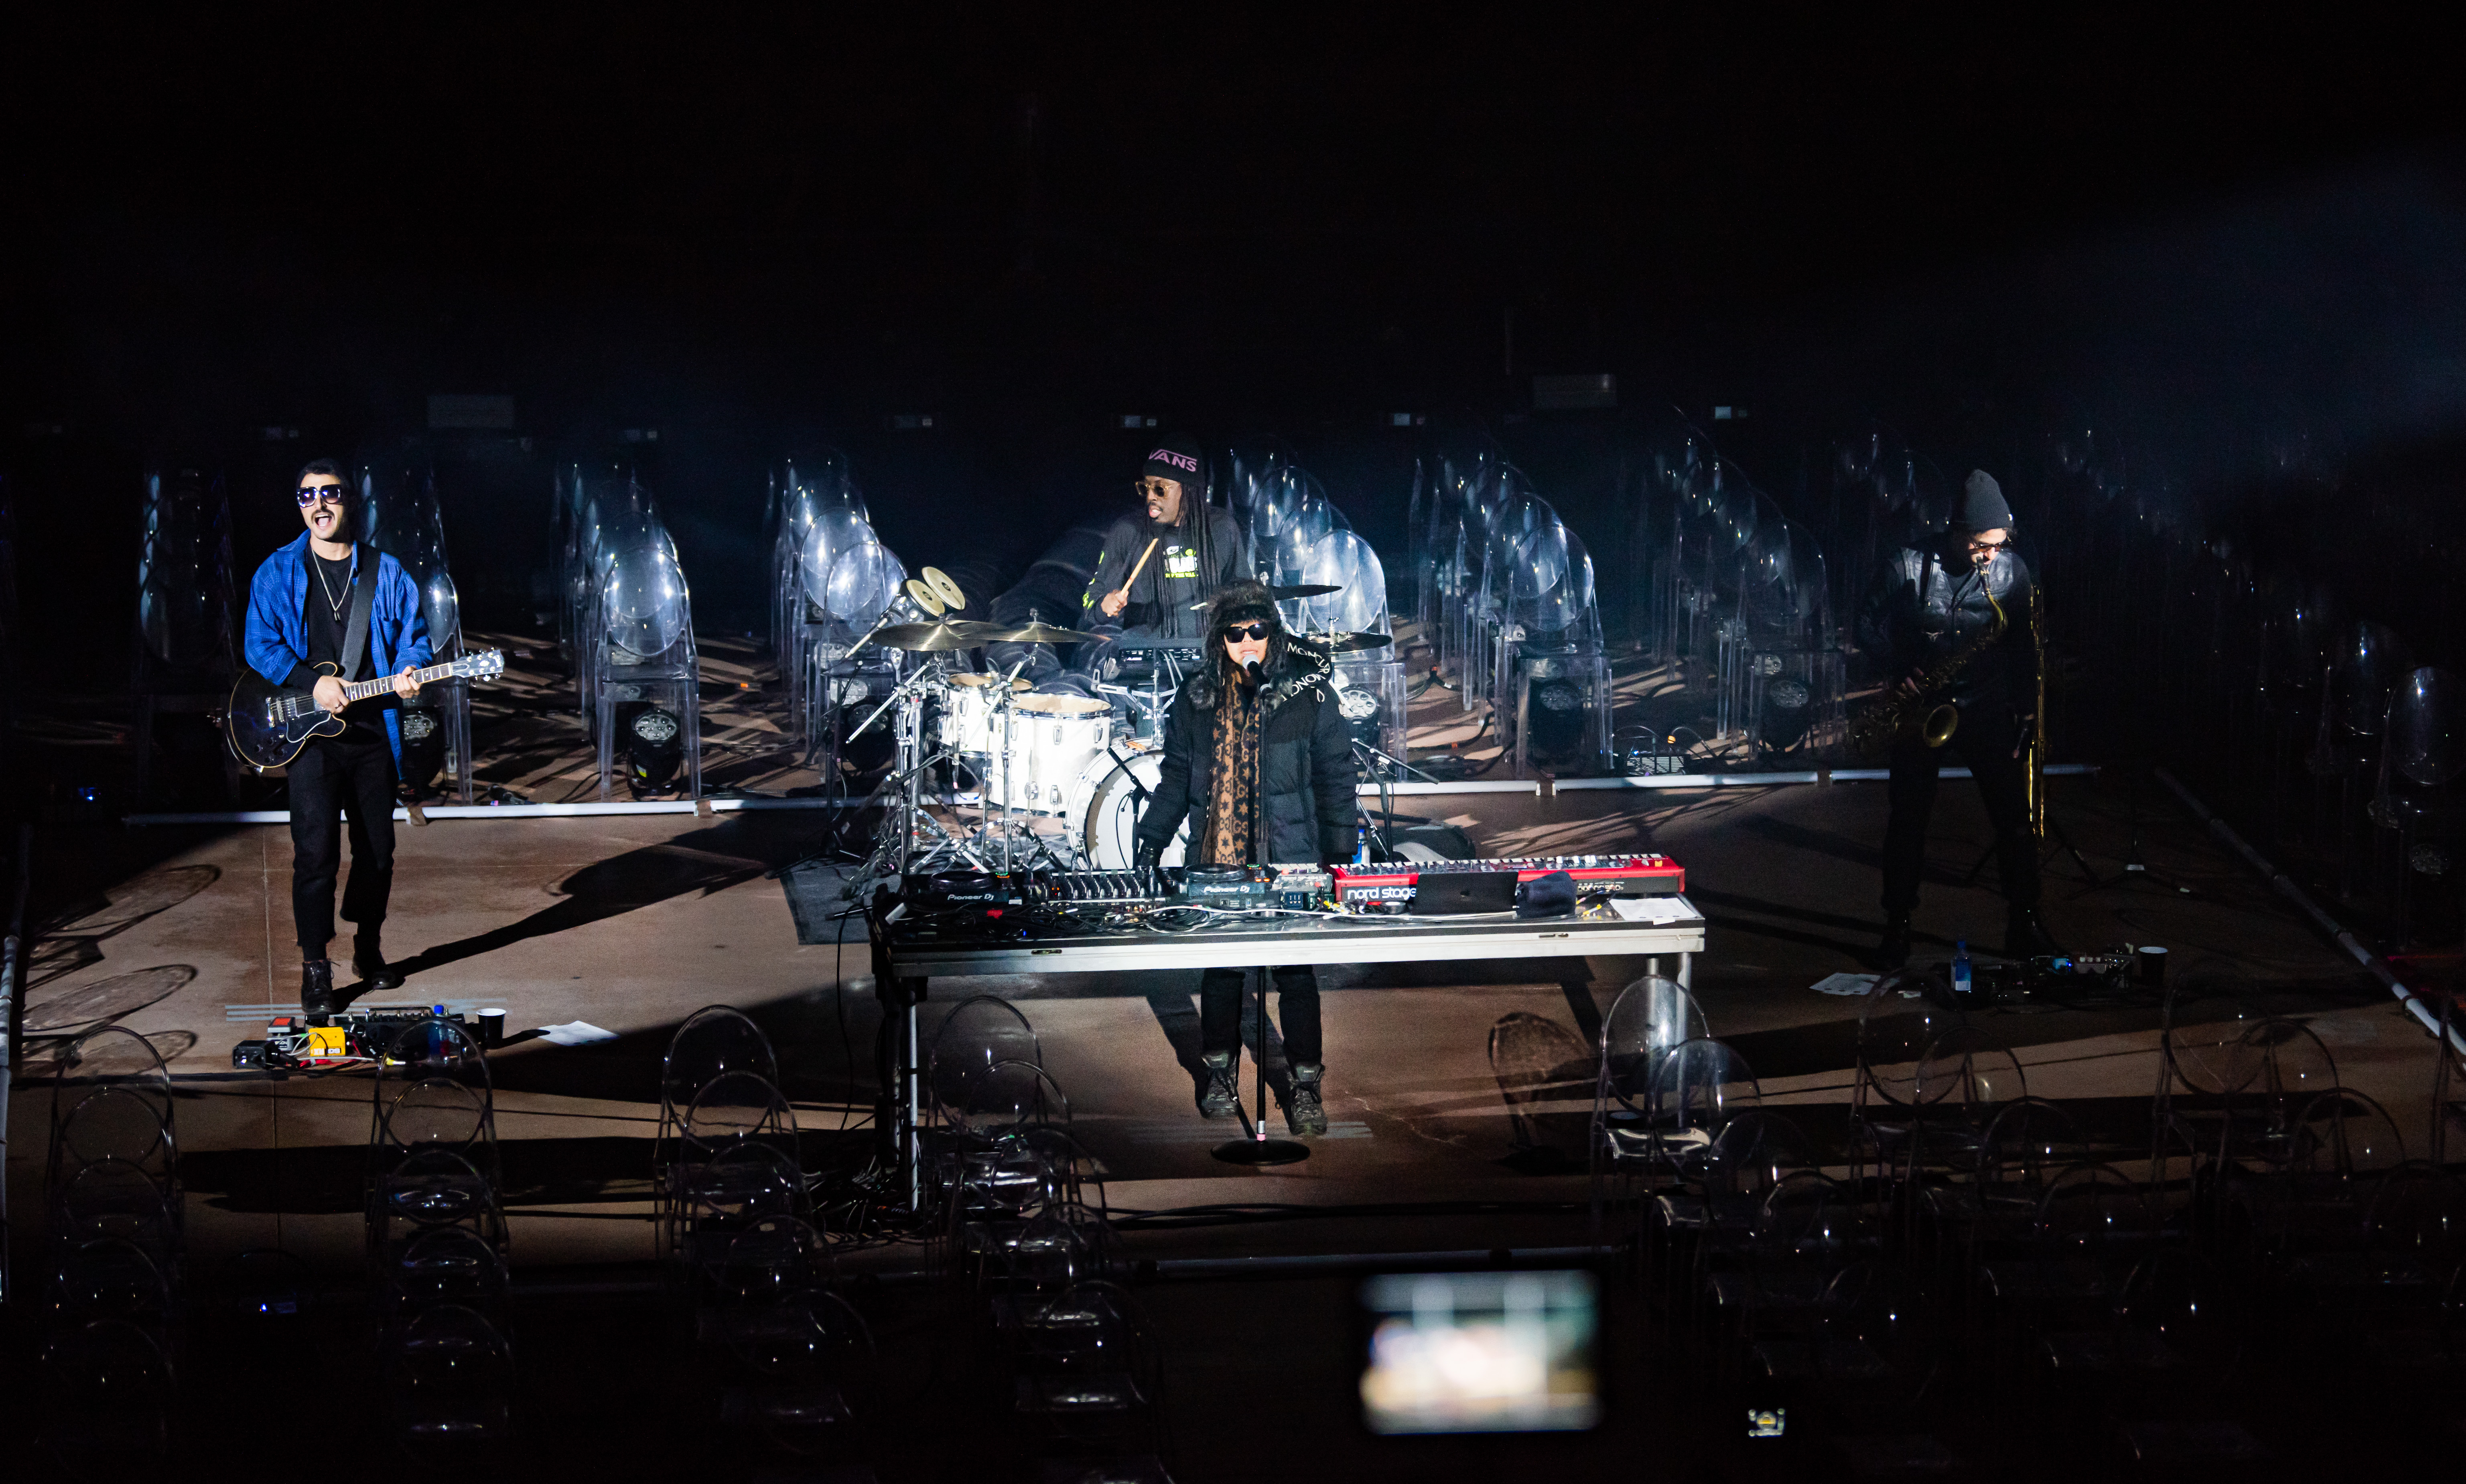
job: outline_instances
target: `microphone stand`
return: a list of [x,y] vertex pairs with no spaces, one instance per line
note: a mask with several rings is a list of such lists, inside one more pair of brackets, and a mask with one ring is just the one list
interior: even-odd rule
[[[1244,1135],[1217,1146],[1211,1153],[1220,1161],[1248,1166],[1274,1166],[1300,1162],[1310,1158],[1310,1147],[1297,1140],[1269,1138],[1266,1126],[1267,1096],[1265,1069],[1267,980],[1264,970],[1244,970],[1244,994],[1247,994],[1251,975],[1258,975],[1257,1007],[1252,1048],[1256,1069],[1255,1095],[1258,1115],[1255,1121],[1241,1107],[1237,1099],[1236,1113],[1244,1128]],[[1237,1067],[1241,1055],[1238,1045],[1234,1054]]]

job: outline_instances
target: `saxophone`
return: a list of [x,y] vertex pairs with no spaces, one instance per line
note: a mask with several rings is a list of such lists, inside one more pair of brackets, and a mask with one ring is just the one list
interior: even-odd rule
[[1885,754],[1905,736],[1918,736],[1931,749],[1943,747],[1955,733],[1960,711],[1944,695],[1963,669],[1987,648],[2004,637],[2008,621],[1990,592],[1986,596],[1995,613],[1995,622],[1923,671],[1914,691],[1903,692],[1894,687],[1850,724],[1846,739],[1854,755],[1875,756]]

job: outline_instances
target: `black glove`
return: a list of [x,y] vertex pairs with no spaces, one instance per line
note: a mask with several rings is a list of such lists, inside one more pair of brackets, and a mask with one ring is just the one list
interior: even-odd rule
[[1133,868],[1142,873],[1150,873],[1160,869],[1161,847],[1142,841],[1135,846]]

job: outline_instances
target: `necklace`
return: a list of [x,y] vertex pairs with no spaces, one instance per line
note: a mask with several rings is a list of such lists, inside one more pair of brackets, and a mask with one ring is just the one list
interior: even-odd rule
[[321,588],[325,593],[333,616],[338,619],[342,617],[345,605],[350,593],[350,586],[347,580],[343,598],[337,598],[325,572],[325,559],[315,553],[312,549],[311,555]]

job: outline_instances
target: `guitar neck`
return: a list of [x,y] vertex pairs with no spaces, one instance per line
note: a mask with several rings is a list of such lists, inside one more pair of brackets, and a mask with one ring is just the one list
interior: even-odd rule
[[[363,682],[347,684],[344,688],[347,705],[392,691],[398,676],[383,676]],[[415,685],[423,685],[449,676],[455,667],[450,663],[442,663],[409,672]]]

